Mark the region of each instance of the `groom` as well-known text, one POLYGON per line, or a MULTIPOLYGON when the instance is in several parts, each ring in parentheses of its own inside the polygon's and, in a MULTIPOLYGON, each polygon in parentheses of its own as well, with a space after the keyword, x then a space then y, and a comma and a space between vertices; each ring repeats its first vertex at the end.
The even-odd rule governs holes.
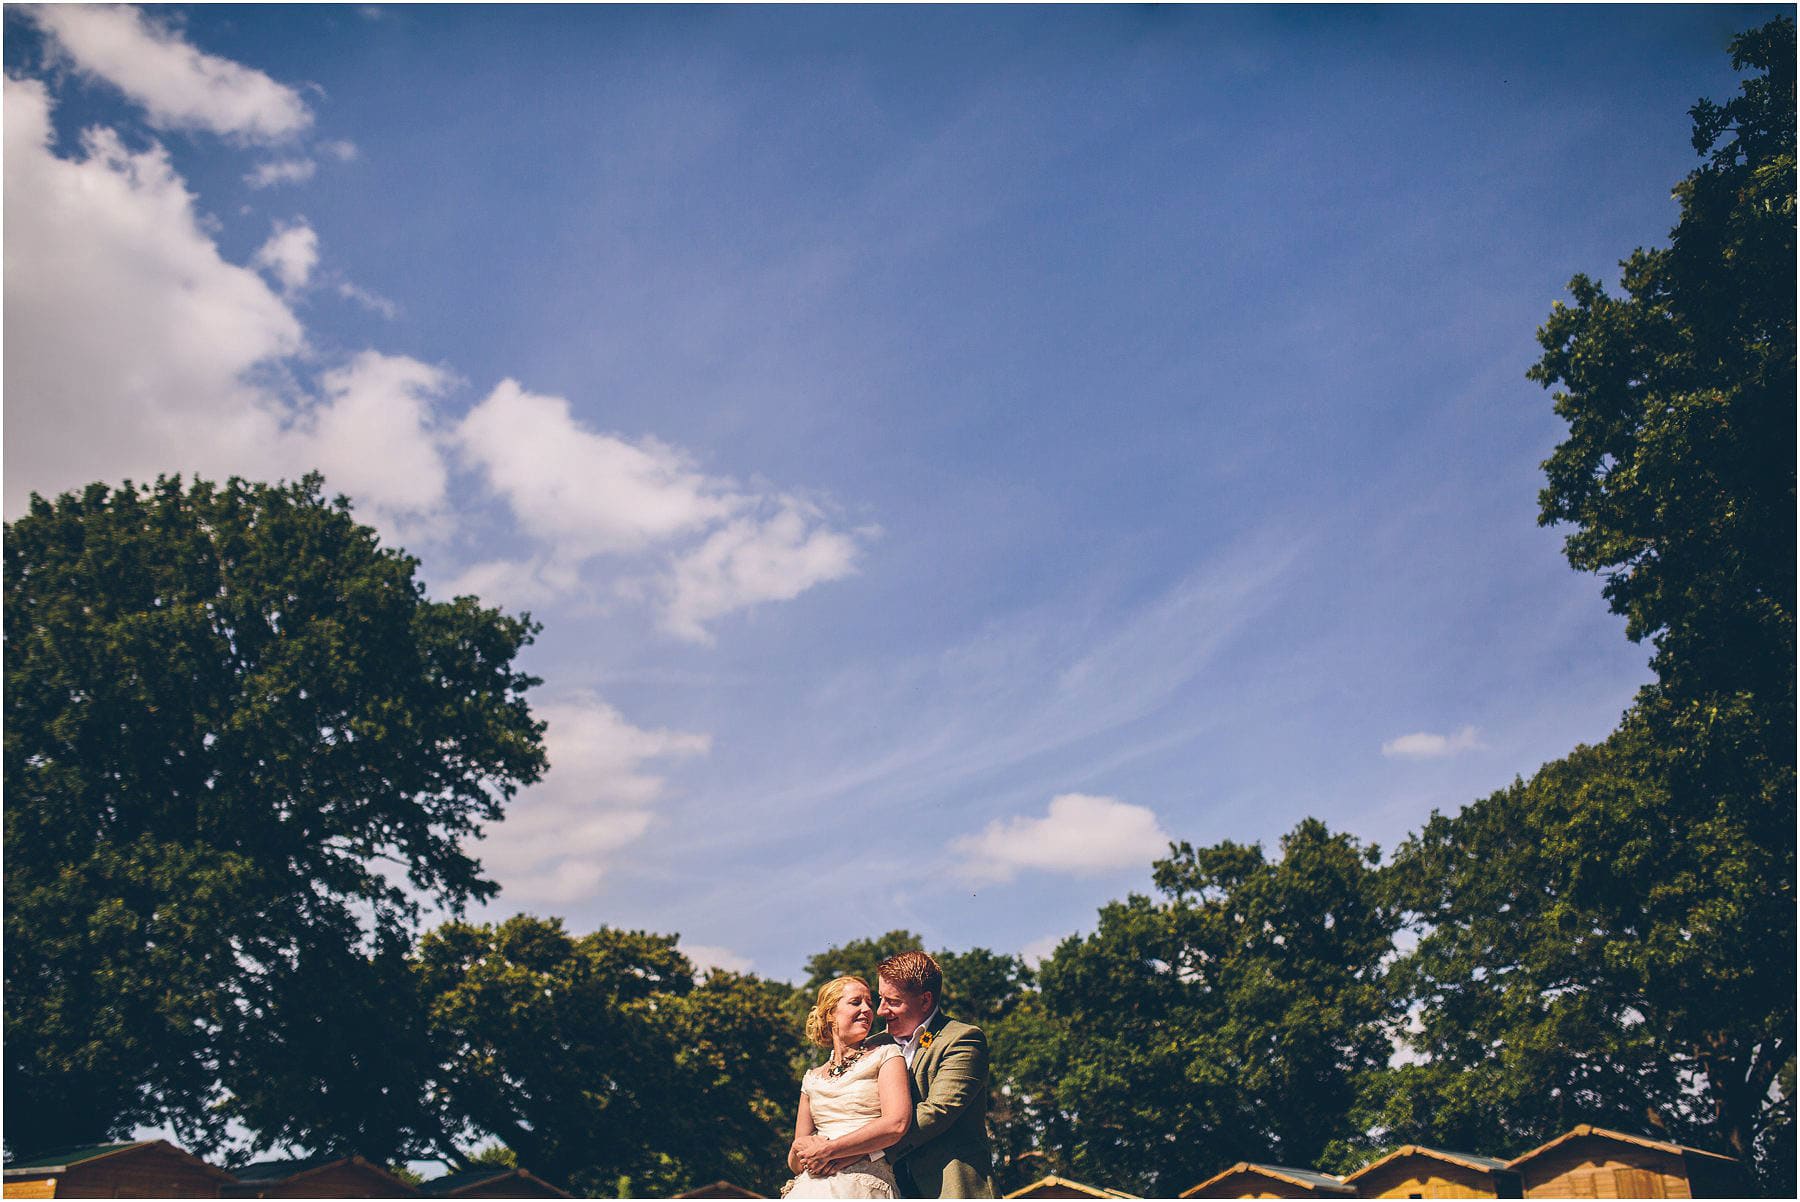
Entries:
POLYGON ((988 1052, 985 1036, 977 1027, 948 1018, 937 1006, 942 993, 942 974, 935 960, 921 949, 892 955, 877 966, 880 1000, 878 1010, 886 1025, 886 1034, 875 1042, 891 1040, 901 1047, 911 1074, 914 1111, 912 1126, 899 1142, 886 1149, 903 1194, 911 1198, 994 1198, 986 1123, 988 1052))

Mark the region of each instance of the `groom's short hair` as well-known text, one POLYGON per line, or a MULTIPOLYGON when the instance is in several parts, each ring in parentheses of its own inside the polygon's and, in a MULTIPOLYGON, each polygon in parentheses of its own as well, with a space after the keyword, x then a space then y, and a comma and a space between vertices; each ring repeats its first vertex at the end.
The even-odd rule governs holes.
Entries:
POLYGON ((889 957, 878 964, 876 970, 878 977, 903 987, 910 992, 931 992, 934 1002, 942 1001, 942 972, 935 959, 922 950, 908 950, 889 957))

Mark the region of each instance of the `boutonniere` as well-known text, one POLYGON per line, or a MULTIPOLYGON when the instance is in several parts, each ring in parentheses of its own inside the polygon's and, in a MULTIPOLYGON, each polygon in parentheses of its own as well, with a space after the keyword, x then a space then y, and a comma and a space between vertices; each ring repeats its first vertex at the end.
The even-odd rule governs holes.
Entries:
POLYGON ((932 1044, 934 1037, 933 1033, 928 1030, 921 1034, 919 1041, 919 1045, 920 1049, 928 1049, 932 1044))

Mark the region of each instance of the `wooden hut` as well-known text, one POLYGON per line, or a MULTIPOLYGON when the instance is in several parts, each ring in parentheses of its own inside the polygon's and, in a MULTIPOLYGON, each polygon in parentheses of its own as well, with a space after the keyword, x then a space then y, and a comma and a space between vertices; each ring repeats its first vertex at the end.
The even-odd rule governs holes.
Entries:
POLYGON ((1748 1188, 1738 1160, 1671 1142, 1584 1125, 1510 1161, 1507 1168, 1519 1174, 1525 1197, 1650 1198, 1717 1198, 1743 1196, 1748 1188))
POLYGON ((236 1171, 237 1183, 228 1187, 223 1196, 241 1198, 383 1198, 417 1196, 419 1191, 384 1168, 359 1155, 338 1158, 278 1159, 255 1162, 236 1171))
POLYGON ((1002 1196, 1007 1198, 1042 1199, 1132 1199, 1139 1196, 1112 1189, 1091 1186, 1053 1175, 1047 1175, 1029 1184, 1002 1196))
POLYGON ((425 1182, 418 1188, 420 1193, 430 1197, 494 1199, 543 1198, 570 1198, 574 1196, 524 1169, 496 1165, 460 1170, 425 1182))
POLYGON ((3 1194, 8 1198, 218 1198, 233 1179, 229 1173, 190 1154, 165 1140, 157 1139, 67 1148, 21 1159, 4 1168, 3 1194))
POLYGON ((1506 1160, 1473 1154, 1447 1151, 1416 1145, 1406 1145, 1354 1171, 1344 1179, 1362 1198, 1523 1198, 1522 1185, 1518 1174, 1509 1169, 1506 1160))
POLYGON ((1357 1191, 1340 1178, 1310 1170, 1246 1162, 1241 1162, 1181 1193, 1180 1198, 1306 1198, 1335 1196, 1356 1197, 1357 1191))
POLYGON ((672 1196, 676 1198, 691 1199, 755 1199, 767 1197, 730 1182, 721 1180, 672 1196))

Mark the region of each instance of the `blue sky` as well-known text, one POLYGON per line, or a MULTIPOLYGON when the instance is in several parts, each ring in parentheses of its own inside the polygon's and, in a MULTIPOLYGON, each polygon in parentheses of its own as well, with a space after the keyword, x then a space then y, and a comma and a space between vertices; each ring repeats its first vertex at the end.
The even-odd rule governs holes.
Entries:
POLYGON ((492 908, 676 933, 699 960, 788 978, 830 944, 908 926, 936 945, 1039 954, 1148 877, 1167 840, 1272 842, 1307 814, 1390 848, 1435 809, 1453 809, 1610 730, 1646 674, 1645 655, 1535 520, 1540 463, 1561 434, 1547 394, 1525 380, 1537 327, 1576 270, 1616 279, 1616 262, 1675 223, 1670 186, 1693 165, 1687 106, 1734 92, 1725 41, 1779 10, 1753 7, 1031 8, 176 7, 152 9, 6 8, 5 513, 29 494, 173 471, 289 478, 316 466, 389 538, 418 555, 434 596, 469 590, 545 623, 525 664, 539 675, 553 768, 481 846, 504 892, 492 908))

